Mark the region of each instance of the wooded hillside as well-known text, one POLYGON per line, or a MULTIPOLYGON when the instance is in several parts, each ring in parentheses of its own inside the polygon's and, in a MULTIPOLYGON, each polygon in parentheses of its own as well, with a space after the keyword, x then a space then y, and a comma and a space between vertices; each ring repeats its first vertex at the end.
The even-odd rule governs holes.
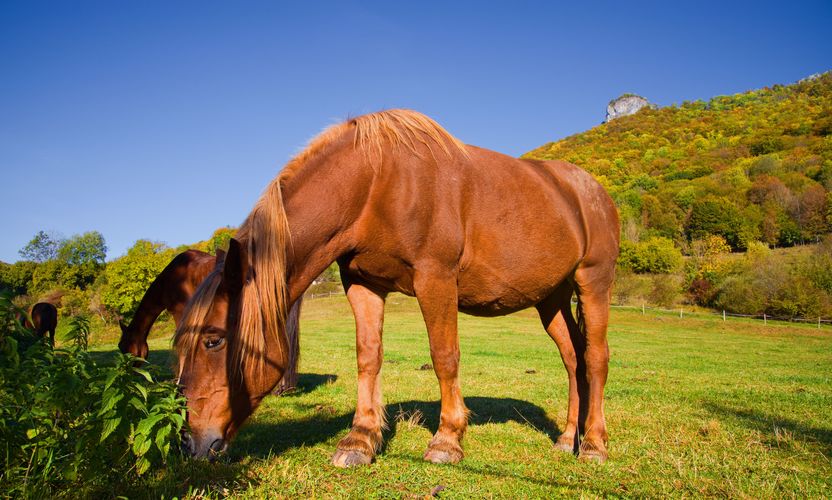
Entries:
POLYGON ((633 241, 658 236, 669 238, 687 252, 689 242, 710 235, 722 235, 733 250, 746 249, 751 241, 761 241, 773 246, 787 246, 816 240, 830 231, 830 193, 832 181, 832 72, 790 85, 780 85, 730 96, 717 96, 708 101, 697 101, 656 109, 646 108, 631 116, 626 116, 528 152, 524 157, 540 159, 565 159, 590 171, 607 188, 619 207, 625 239, 633 241))

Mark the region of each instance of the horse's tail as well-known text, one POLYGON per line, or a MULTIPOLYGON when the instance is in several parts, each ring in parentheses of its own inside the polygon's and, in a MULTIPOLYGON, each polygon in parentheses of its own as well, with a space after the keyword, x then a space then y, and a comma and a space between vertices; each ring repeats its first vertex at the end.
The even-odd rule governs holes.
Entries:
POLYGON ((286 322, 285 326, 289 349, 286 369, 275 391, 278 394, 283 393, 296 388, 298 380, 298 373, 297 369, 300 357, 299 340, 300 332, 299 319, 303 298, 302 295, 293 305, 290 310, 286 322))

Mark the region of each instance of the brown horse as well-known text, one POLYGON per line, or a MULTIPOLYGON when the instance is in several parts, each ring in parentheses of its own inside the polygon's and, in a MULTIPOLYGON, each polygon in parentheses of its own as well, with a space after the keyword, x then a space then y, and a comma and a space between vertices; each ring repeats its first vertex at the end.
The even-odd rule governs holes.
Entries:
MULTIPOLYGON (((147 358, 149 351, 147 340, 151 327, 160 314, 166 310, 173 316, 175 324, 179 325, 185 305, 199 285, 214 269, 218 259, 224 258, 225 253, 219 250, 217 257, 201 251, 190 249, 177 255, 154 280, 142 298, 131 322, 127 325, 120 322, 122 333, 118 346, 121 352, 129 353, 142 358, 147 358)), ((291 357, 288 368, 280 385, 278 393, 294 387, 298 381, 296 369, 299 349, 298 341, 299 333, 298 314, 301 305, 299 301, 293 309, 287 326, 287 334, 292 341, 289 353, 291 357)))
POLYGON ((581 458, 602 461, 607 457, 603 398, 609 355, 606 335, 610 295, 619 240, 619 219, 611 198, 589 174, 569 163, 522 160, 472 146, 463 145, 428 117, 408 110, 393 110, 358 117, 324 131, 271 182, 231 242, 225 262, 200 285, 185 311, 176 335, 181 385, 190 405, 188 448, 193 456, 210 456, 221 451, 278 380, 287 365, 288 340, 283 331, 288 307, 329 264, 336 259, 356 323, 358 394, 352 429, 339 443, 331 462, 338 466, 370 463, 380 446, 384 417, 380 382, 383 312, 386 294, 395 290, 416 297, 427 327, 432 360, 441 395, 440 423, 423 458, 433 462, 456 462, 463 458, 461 443, 468 421, 458 378, 459 349, 456 312, 487 316, 508 314, 535 305, 547 332, 556 342, 569 375, 569 405, 566 429, 558 441, 559 449, 579 449, 581 458), (570 302, 573 291, 578 297, 578 320, 573 319, 570 302))
POLYGON ((48 332, 50 345, 54 346, 58 315, 57 308, 52 303, 40 302, 34 305, 30 311, 29 317, 24 316, 20 318, 23 325, 26 329, 34 330, 38 337, 45 337, 48 332))

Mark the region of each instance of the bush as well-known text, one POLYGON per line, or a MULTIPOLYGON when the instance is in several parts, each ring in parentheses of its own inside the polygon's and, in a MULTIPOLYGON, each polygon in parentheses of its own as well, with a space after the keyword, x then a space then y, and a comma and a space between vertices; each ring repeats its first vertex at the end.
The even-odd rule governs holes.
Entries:
POLYGON ((82 320, 75 321, 69 335, 75 345, 68 349, 52 349, 49 343, 23 328, 14 316, 19 310, 12 305, 8 295, 0 295, 0 464, 0 490, 13 497, 51 497, 66 491, 77 497, 113 496, 117 489, 137 479, 151 467, 165 463, 179 444, 179 433, 185 423, 184 400, 171 382, 155 383, 148 370, 136 364, 141 361, 129 355, 115 354, 112 365, 98 365, 84 349, 88 335, 88 324, 82 320))
POLYGON ((615 282, 613 288, 613 297, 617 305, 626 305, 638 292, 640 283, 632 271, 628 269, 620 269, 616 271, 615 282))
POLYGON ((825 288, 830 282, 832 274, 832 258, 824 257, 828 251, 823 245, 813 253, 795 257, 790 261, 784 261, 771 253, 764 245, 754 244, 743 258, 719 284, 714 305, 729 311, 747 314, 760 314, 765 313, 771 316, 793 318, 815 318, 832 313, 832 298, 825 288))
POLYGON ((627 241, 622 241, 618 262, 621 267, 639 273, 659 273, 664 274, 678 271, 682 267, 683 259, 681 252, 669 239, 661 237, 653 237, 643 242, 635 243, 627 241))
POLYGON ((145 292, 158 275, 173 258, 175 252, 162 244, 144 240, 138 240, 127 252, 127 254, 109 263, 104 273, 106 284, 102 289, 102 302, 112 311, 125 317, 131 317, 135 312, 145 292))
POLYGON ((663 307, 671 307, 677 303, 680 295, 680 277, 672 275, 655 275, 652 279, 652 289, 648 298, 651 303, 663 307))

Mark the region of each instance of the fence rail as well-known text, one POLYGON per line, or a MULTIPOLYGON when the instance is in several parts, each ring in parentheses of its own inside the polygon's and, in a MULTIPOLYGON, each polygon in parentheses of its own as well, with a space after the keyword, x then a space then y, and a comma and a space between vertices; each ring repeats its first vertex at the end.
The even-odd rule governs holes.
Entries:
MULTIPOLYGON (((773 316, 765 314, 753 315, 736 313, 732 313, 725 311, 695 311, 691 310, 685 311, 683 307, 678 309, 668 309, 644 305, 638 306, 613 304, 611 307, 617 309, 641 310, 642 314, 646 314, 648 311, 672 314, 678 314, 681 319, 685 316, 713 316, 722 317, 723 321, 727 321, 728 318, 742 318, 762 321, 765 326, 770 321, 794 323, 801 323, 817 325, 818 330, 825 324, 832 325, 832 319, 826 319, 821 317, 815 318, 810 318, 773 316)), ((304 299, 326 298, 336 296, 345 296, 341 290, 336 292, 310 293, 304 295, 304 299)))
POLYGON ((682 318, 685 316, 713 316, 722 317, 723 321, 727 321, 728 318, 742 318, 762 321, 764 325, 771 321, 794 323, 803 323, 817 325, 818 329, 824 324, 828 324, 832 325, 832 319, 825 319, 822 317, 813 318, 793 317, 774 316, 763 313, 755 315, 732 313, 725 311, 695 311, 691 310, 685 311, 683 307, 676 309, 668 309, 642 305, 641 307, 628 305, 611 305, 611 308, 637 310, 641 310, 643 315, 650 311, 677 314, 682 318))

